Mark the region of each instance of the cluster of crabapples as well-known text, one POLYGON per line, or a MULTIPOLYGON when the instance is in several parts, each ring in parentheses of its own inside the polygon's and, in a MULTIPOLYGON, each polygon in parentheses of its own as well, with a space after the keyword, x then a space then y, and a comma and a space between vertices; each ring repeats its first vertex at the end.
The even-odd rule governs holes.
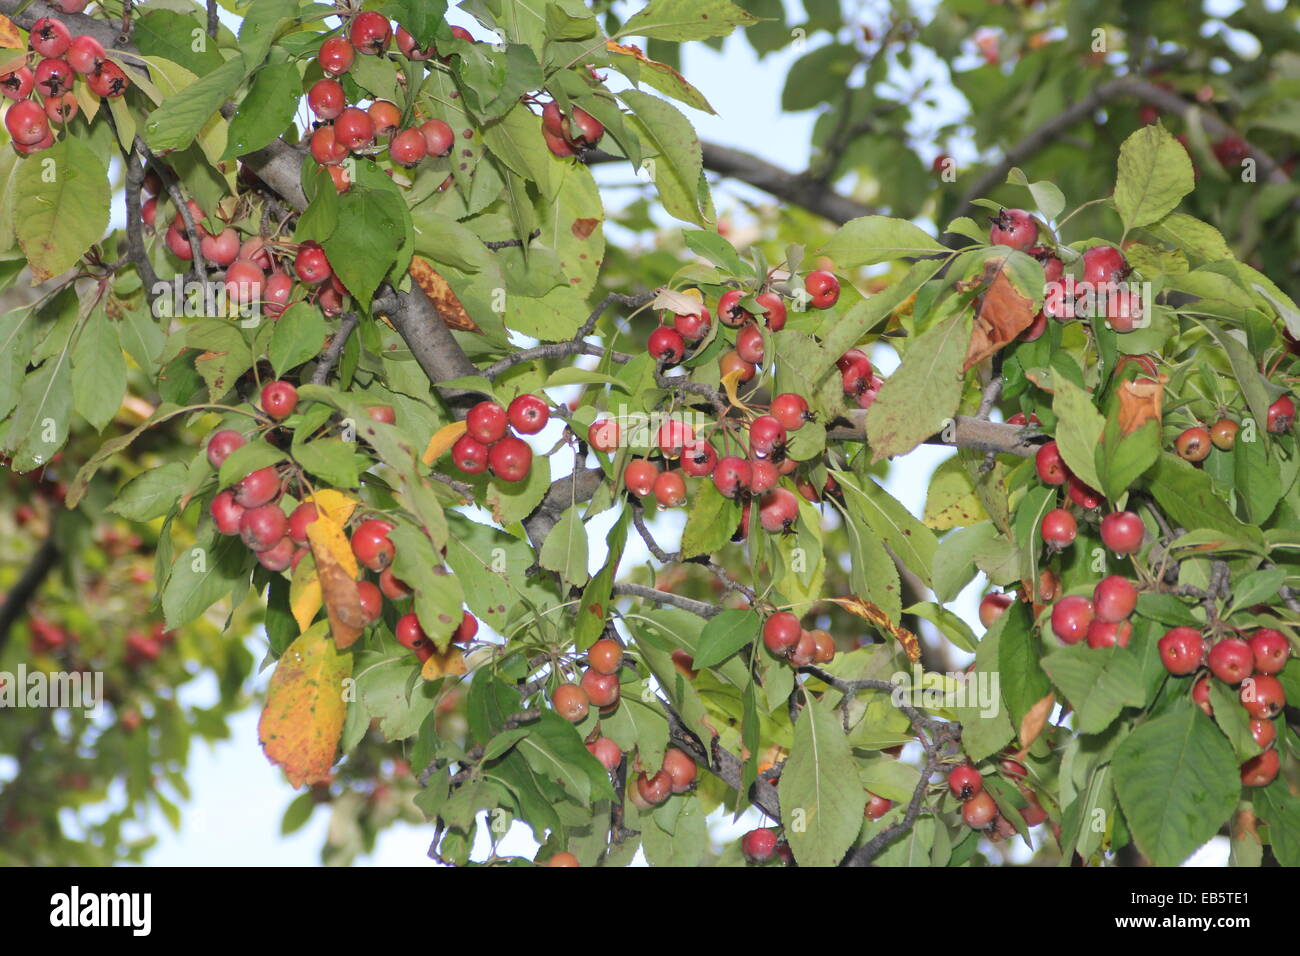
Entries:
MULTIPOLYGON (((103 47, 92 35, 74 35, 63 21, 49 16, 38 19, 33 25, 29 37, 30 54, 24 62, 0 75, 0 94, 14 102, 5 113, 5 123, 15 150, 21 155, 30 155, 54 145, 54 132, 51 124, 64 125, 77 115, 79 107, 73 88, 77 76, 81 76, 90 92, 96 97, 113 98, 122 96, 131 83, 119 65, 108 57, 103 47)), ((62 5, 63 12, 80 12, 73 3, 62 5)))
MULTIPOLYGON (((961 764, 950 771, 947 780, 948 790, 961 804, 962 819, 971 829, 991 831, 1003 839, 1012 836, 1016 831, 1014 824, 1002 814, 993 796, 985 789, 983 776, 977 768, 969 764, 961 764)), ((1045 822, 1049 816, 1034 792, 1025 782, 1029 773, 1024 764, 1005 753, 998 763, 997 773, 1016 785, 1025 801, 1025 805, 1020 812, 1026 826, 1033 827, 1045 822)))
MULTIPOLYGON (((619 673, 624 664, 624 649, 619 642, 610 638, 601 638, 586 651, 586 667, 577 683, 567 682, 558 684, 551 693, 551 706, 558 715, 576 724, 584 721, 593 705, 603 717, 611 715, 618 706, 621 695, 619 673)), ((670 795, 688 792, 695 783, 697 768, 694 760, 679 748, 671 747, 665 751, 661 767, 653 771, 636 763, 634 783, 628 790, 629 797, 639 809, 649 809, 665 802, 670 795)), ((613 772, 623 760, 624 754, 616 742, 602 735, 598 725, 585 742, 588 751, 608 770, 613 772)))
MULTIPOLYGON (((313 302, 327 316, 337 316, 342 312, 348 290, 333 270, 323 246, 313 241, 283 242, 259 236, 244 237, 234 225, 226 225, 217 232, 210 231, 205 224, 207 218, 202 208, 191 199, 185 205, 201 255, 208 266, 224 269, 224 291, 228 303, 239 306, 255 306, 274 321, 299 299, 313 302)), ((195 256, 184 214, 177 209, 163 235, 168 251, 182 261, 191 261, 195 256)), ((156 227, 161 179, 150 169, 143 182, 143 192, 148 198, 141 204, 141 220, 150 228, 156 227)))
POLYGON ((787 661, 794 668, 829 663, 835 658, 836 645, 833 637, 827 631, 818 629, 810 630, 804 628, 796 615, 788 611, 777 611, 765 620, 762 627, 762 637, 765 648, 774 656, 787 661))
MULTIPOLYGON (((1204 461, 1214 447, 1223 451, 1231 451, 1235 445, 1240 426, 1238 422, 1224 414, 1207 428, 1204 424, 1197 424, 1182 431, 1176 438, 1174 447, 1177 454, 1186 461, 1197 463, 1204 461)), ((1266 430, 1274 434, 1284 434, 1291 430, 1295 417, 1295 403, 1289 394, 1283 394, 1267 407, 1266 430)))
MULTIPOLYGON (((778 484, 782 476, 792 475, 800 464, 786 453, 790 436, 815 418, 805 397, 794 392, 776 394, 765 413, 745 421, 720 424, 725 449, 736 439, 735 453, 721 455, 712 443, 690 424, 673 417, 661 424, 654 436, 654 457, 637 457, 628 462, 621 477, 626 490, 637 497, 654 496, 660 508, 682 507, 687 501, 687 478, 710 478, 720 495, 744 501, 736 540, 742 540, 748 531, 751 501, 758 501, 760 523, 767 532, 787 532, 798 517, 798 503, 793 493, 778 484), (733 435, 730 428, 737 425, 744 435, 733 435)), ((737 330, 733 349, 722 354, 719 365, 723 378, 733 374, 740 383, 752 379, 765 358, 764 335, 752 313, 739 306, 745 293, 734 289, 723 294, 716 305, 722 324, 737 330)), ((648 338, 648 350, 662 368, 679 363, 706 338, 712 327, 711 315, 701 300, 698 310, 673 314, 670 322, 659 325, 648 338)), ((865 355, 855 350, 840 361, 846 392, 856 395, 880 386, 865 355)), ((613 454, 625 438, 618 420, 605 418, 596 420, 587 431, 587 443, 597 452, 613 454)), ((808 275, 805 285, 811 303, 818 308, 830 308, 838 299, 840 286, 833 274, 818 271, 808 275)), ((788 313, 780 294, 767 290, 756 295, 768 332, 776 334, 785 326, 788 313)), ((796 485, 805 497, 815 502, 821 493, 806 479, 796 485)))
POLYGON ((452 446, 451 453, 454 464, 465 474, 476 475, 488 470, 503 482, 520 482, 528 476, 532 462, 532 451, 529 445, 516 435, 508 433, 511 428, 520 434, 531 435, 540 432, 549 421, 549 408, 545 401, 536 395, 528 393, 516 397, 507 408, 494 401, 483 401, 472 407, 465 419, 466 431, 452 446))
POLYGON ((1210 699, 1211 679, 1233 688, 1239 688, 1238 698, 1249 717, 1249 733, 1262 751, 1241 765, 1241 781, 1247 787, 1265 787, 1276 778, 1280 767, 1280 757, 1275 745, 1278 735, 1275 721, 1286 706, 1285 689, 1276 676, 1285 666, 1291 653, 1288 639, 1274 628, 1256 628, 1248 639, 1237 633, 1206 637, 1196 627, 1180 626, 1169 630, 1157 643, 1161 658, 1168 672, 1178 677, 1194 677, 1191 694, 1194 701, 1209 717, 1214 713, 1210 699))
MULTIPOLYGON (((310 138, 310 151, 317 163, 328 171, 338 192, 346 191, 350 184, 344 162, 350 155, 376 155, 385 148, 392 162, 408 169, 416 166, 427 157, 448 156, 455 142, 455 132, 444 120, 433 118, 417 124, 412 120, 403 128, 403 111, 388 100, 373 100, 367 108, 350 104, 341 77, 350 71, 357 55, 386 56, 394 38, 401 56, 410 61, 426 61, 438 53, 433 47, 419 47, 413 37, 400 25, 394 30, 388 19, 375 11, 362 11, 351 17, 346 26, 346 36, 331 36, 322 42, 316 59, 324 76, 312 85, 308 93, 308 105, 318 122, 310 138)), ((474 43, 469 33, 459 26, 451 29, 456 38, 474 43)))
MULTIPOLYGON (((274 465, 252 470, 213 497, 209 509, 218 533, 239 537, 263 567, 272 572, 293 571, 310 551, 308 528, 320 517, 316 504, 302 499, 309 490, 294 486, 298 505, 286 512, 286 492, 295 479, 274 465)), ((365 517, 355 523, 350 534, 350 548, 360 567, 376 574, 376 581, 365 578, 357 582, 358 603, 368 625, 380 620, 385 600, 398 604, 411 597, 411 590, 391 569, 397 552, 389 535, 396 526, 380 517, 365 517)), ((260 407, 273 422, 282 422, 292 415, 298 404, 298 392, 292 383, 277 380, 266 384, 260 394, 260 407)), ((413 651, 422 663, 434 653, 434 647, 412 610, 399 616, 393 630, 399 644, 413 651)), ((209 462, 218 469, 230 455, 248 442, 244 435, 233 429, 225 429, 212 434, 205 449, 209 462)), ((466 644, 476 636, 479 623, 467 610, 452 637, 452 643, 466 644)), ((374 406, 367 411, 374 420, 390 424, 396 420, 391 406, 374 406)))
POLYGON ((1123 252, 1109 245, 1099 245, 1086 249, 1081 256, 1081 276, 1079 281, 1065 281, 1064 263, 1052 248, 1039 242, 1039 224, 1029 212, 1018 209, 1005 209, 991 219, 990 242, 1024 252, 1037 260, 1043 266, 1046 289, 1044 304, 1029 326, 1020 335, 1020 340, 1030 342, 1036 340, 1046 331, 1048 317, 1060 322, 1088 316, 1104 319, 1115 332, 1128 333, 1139 327, 1144 313, 1140 292, 1123 284, 1131 269, 1123 252))

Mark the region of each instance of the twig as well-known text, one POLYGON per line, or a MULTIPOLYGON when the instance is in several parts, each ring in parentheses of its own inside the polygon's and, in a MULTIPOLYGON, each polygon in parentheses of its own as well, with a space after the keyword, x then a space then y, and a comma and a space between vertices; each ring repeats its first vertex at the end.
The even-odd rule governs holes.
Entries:
MULTIPOLYGON (((667 717, 671 742, 737 793, 741 793, 743 776, 743 761, 720 745, 716 736, 706 743, 688 728, 680 716, 667 701, 660 698, 659 702, 667 717)), ((778 824, 781 819, 780 806, 777 789, 768 779, 759 778, 753 785, 748 795, 752 803, 778 824)))
POLYGON ((523 363, 537 359, 557 358, 578 355, 588 355, 607 358, 618 364, 626 364, 633 356, 579 340, 542 345, 512 353, 478 373, 491 381, 509 369, 523 363))
POLYGON ((580 340, 591 334, 600 318, 611 305, 618 303, 635 310, 653 301, 657 294, 658 290, 634 296, 630 296, 615 292, 611 292, 601 301, 574 335, 574 340, 580 340))
POLYGON ((329 345, 322 354, 321 358, 310 378, 311 384, 321 385, 325 384, 343 352, 349 337, 357 326, 359 322, 359 314, 349 312, 343 314, 339 328, 331 340, 329 345))
POLYGON ((505 240, 491 241, 484 241, 484 246, 491 251, 496 251, 507 248, 516 247, 523 247, 527 242, 537 238, 542 234, 539 228, 532 231, 529 235, 526 240, 517 238, 505 240))
POLYGON ((154 291, 158 278, 146 251, 142 234, 141 191, 145 176, 145 170, 139 154, 133 146, 127 153, 125 185, 127 243, 130 261, 135 267, 140 277, 147 298, 151 305, 155 299, 154 291))
POLYGON ((715 616, 723 611, 723 607, 706 603, 649 587, 631 583, 616 583, 613 587, 613 595, 635 597, 661 604, 673 606, 707 619, 715 616))
POLYGON ((207 33, 211 38, 216 39, 219 31, 218 6, 217 0, 207 0, 206 4, 207 10, 207 33))

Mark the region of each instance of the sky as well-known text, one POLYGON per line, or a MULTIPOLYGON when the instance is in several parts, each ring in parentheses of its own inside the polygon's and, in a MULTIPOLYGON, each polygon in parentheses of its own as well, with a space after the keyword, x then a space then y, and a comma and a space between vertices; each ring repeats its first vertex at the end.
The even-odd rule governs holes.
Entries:
MULTIPOLYGON (((328 812, 318 807, 308 824, 287 838, 280 836, 280 817, 296 793, 263 755, 257 741, 257 711, 251 710, 231 720, 231 738, 213 747, 197 741, 192 750, 189 778, 194 797, 184 806, 180 831, 172 831, 159 814, 151 822, 159 841, 146 862, 161 865, 315 865, 328 828, 328 812)), ((690 111, 701 137, 751 152, 794 172, 807 167, 815 112, 781 113, 779 105, 787 71, 803 52, 790 47, 759 60, 741 35, 729 37, 720 53, 696 43, 686 46, 683 72, 716 109, 716 116, 690 111)), ((952 450, 924 445, 895 464, 884 486, 918 516, 922 511, 929 474, 952 450)), ((399 824, 381 834, 374 853, 357 859, 357 865, 431 865, 424 854, 432 832, 430 827, 399 824)), ((770 196, 728 181, 714 191, 721 215, 738 206, 737 198, 770 202, 770 196)), ((978 629, 977 605, 985 584, 981 575, 949 607, 978 629)), ((660 517, 655 533, 662 546, 672 551, 682 522, 680 513, 660 517)), ((736 824, 716 820, 711 834, 715 842, 736 838, 755 823, 753 815, 736 824)), ((1226 858, 1226 840, 1199 853, 1188 865, 1222 865, 1226 858)), ((920 123, 938 126, 945 110, 961 110, 961 99, 950 87, 940 94, 940 112, 920 123)), ((598 518, 591 526, 593 571, 604 561, 604 527, 598 518)), ((531 855, 532 840, 517 831, 504 840, 502 851, 531 855)), ((624 567, 646 561, 649 555, 640 539, 632 535, 625 553, 624 567)), ((974 155, 970 144, 948 141, 942 146, 960 162, 974 155)), ((198 703, 215 697, 215 685, 199 681, 188 693, 198 703)), ((889 349, 872 355, 884 375, 897 363, 889 349)), ((627 182, 627 170, 617 175, 606 169, 601 175, 608 181, 627 182)), ((533 440, 538 448, 549 447, 551 435, 547 431, 533 440)), ((555 461, 552 475, 565 474, 572 464, 555 461)), ((475 29, 473 22, 454 14, 452 20, 475 29)), ((943 70, 923 60, 916 69, 943 70)), ((942 150, 926 145, 925 160, 942 150)), ((263 688, 270 675, 269 669, 258 677, 263 688)), ((262 648, 254 637, 255 658, 260 659, 262 648)), ((1029 852, 1021 845, 1017 857, 1026 858, 1029 852)), ((798 10, 793 0, 786 0, 788 9, 798 10)), ((1232 3, 1216 3, 1214 7, 1227 9, 1232 3)))

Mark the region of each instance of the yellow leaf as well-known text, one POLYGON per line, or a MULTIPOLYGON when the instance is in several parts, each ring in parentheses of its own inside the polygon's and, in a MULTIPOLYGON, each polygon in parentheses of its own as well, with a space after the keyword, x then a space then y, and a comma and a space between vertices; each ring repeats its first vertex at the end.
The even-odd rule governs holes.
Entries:
POLYGON ((345 525, 360 502, 336 490, 326 489, 309 496, 303 500, 316 505, 318 512, 326 515, 339 525, 345 525))
POLYGON ((435 649, 430 657, 424 661, 421 670, 421 675, 424 680, 431 681, 444 676, 462 675, 467 673, 463 653, 459 648, 452 646, 443 651, 439 651, 435 649))
POLYGON ((727 394, 731 405, 742 410, 748 410, 748 407, 739 399, 737 391, 740 377, 742 373, 742 369, 736 369, 721 378, 721 383, 727 394))
POLYGON ((259 722, 259 739, 268 758, 284 770, 292 786, 297 787, 323 782, 329 778, 346 716, 346 707, 343 681, 352 674, 352 655, 339 653, 327 634, 323 622, 294 641, 280 658, 270 682, 266 704, 259 722))
POLYGON ((877 605, 853 595, 842 598, 832 598, 828 600, 843 607, 851 613, 868 621, 881 632, 895 638, 902 646, 911 661, 919 661, 921 657, 920 645, 916 636, 903 627, 893 624, 888 615, 877 605))
POLYGON ((301 632, 306 632, 311 625, 323 604, 322 591, 314 560, 303 558, 293 572, 290 589, 290 608, 301 632))
POLYGON ((445 454, 467 430, 467 424, 463 419, 444 426, 437 431, 432 437, 422 456, 422 462, 426 465, 431 465, 445 454))

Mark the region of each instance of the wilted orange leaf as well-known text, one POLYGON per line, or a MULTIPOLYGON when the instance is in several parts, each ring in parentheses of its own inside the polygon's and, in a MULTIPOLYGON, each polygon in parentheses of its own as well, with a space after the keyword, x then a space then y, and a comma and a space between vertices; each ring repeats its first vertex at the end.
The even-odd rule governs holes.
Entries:
POLYGON ((442 427, 433 435, 421 458, 422 462, 426 465, 431 465, 445 454, 467 430, 467 423, 463 420, 458 420, 442 427))
POLYGON ((326 632, 323 622, 295 640, 280 658, 270 682, 266 704, 259 722, 259 739, 268 758, 284 770, 292 787, 310 785, 327 779, 337 751, 346 713, 343 681, 352 675, 351 654, 340 654, 326 632))
POLYGON ((1041 733, 1051 712, 1055 702, 1054 693, 1050 693, 1034 704, 1022 719, 1019 730, 1018 738, 1022 748, 1028 749, 1041 733))
POLYGON ((356 579, 358 569, 355 557, 341 525, 323 513, 317 520, 307 526, 307 534, 317 569, 317 573, 334 640, 340 650, 347 648, 358 638, 366 623, 366 618, 361 608, 356 579))
POLYGON ((1032 300, 1021 294, 1007 277, 1003 268, 1005 259, 995 258, 986 261, 984 274, 979 283, 988 290, 979 299, 969 347, 963 367, 964 372, 1011 342, 1032 323, 1036 314, 1032 300))
POLYGON ((481 331, 469 315, 448 283, 429 262, 418 256, 413 256, 411 264, 408 270, 412 278, 427 295, 448 327, 456 330, 476 332, 481 331))
POLYGON ((17 26, 6 16, 0 14, 0 48, 11 49, 24 49, 26 45, 21 38, 17 26))
POLYGON ((421 670, 421 675, 424 680, 431 681, 444 676, 453 676, 466 674, 467 670, 462 651, 453 645, 442 651, 434 650, 432 654, 423 664, 421 670))
POLYGON ((856 596, 827 599, 843 607, 851 613, 868 621, 880 631, 893 637, 902 645, 910 660, 919 661, 921 657, 920 645, 916 636, 906 629, 893 623, 885 612, 876 605, 856 596))
POLYGON ((1160 375, 1155 379, 1144 377, 1121 382, 1118 393, 1119 405, 1119 422, 1121 433, 1125 435, 1131 434, 1149 420, 1160 422, 1162 411, 1163 385, 1169 380, 1166 376, 1160 375))

